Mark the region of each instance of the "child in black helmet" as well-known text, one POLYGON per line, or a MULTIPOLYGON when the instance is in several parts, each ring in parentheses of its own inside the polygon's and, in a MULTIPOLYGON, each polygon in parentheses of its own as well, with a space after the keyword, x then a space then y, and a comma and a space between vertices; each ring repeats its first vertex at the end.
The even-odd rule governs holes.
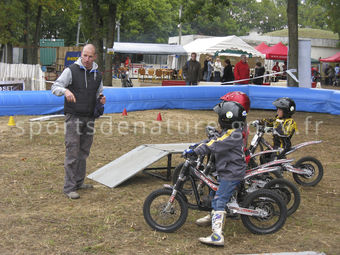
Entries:
POLYGON ((215 164, 218 175, 219 186, 212 201, 212 206, 213 210, 210 218, 212 225, 212 233, 210 236, 203 238, 198 238, 202 243, 222 246, 224 245, 223 228, 226 213, 225 208, 226 204, 230 199, 236 187, 244 177, 246 169, 246 165, 244 157, 242 127, 245 123, 247 114, 242 105, 236 102, 231 102, 223 101, 214 107, 214 111, 218 114, 218 120, 222 131, 214 138, 206 142, 200 144, 194 149, 185 150, 184 155, 204 155, 212 153, 215 157, 215 164))
POLYGON ((296 106, 294 101, 288 97, 281 97, 274 101, 273 104, 277 109, 277 116, 273 119, 263 119, 258 122, 262 125, 264 125, 267 127, 271 127, 270 131, 273 131, 273 140, 274 146, 273 144, 274 149, 280 148, 284 149, 277 158, 280 158, 284 157, 285 153, 290 150, 291 146, 291 139, 294 134, 297 130, 297 126, 296 123, 292 117, 296 110, 296 106))

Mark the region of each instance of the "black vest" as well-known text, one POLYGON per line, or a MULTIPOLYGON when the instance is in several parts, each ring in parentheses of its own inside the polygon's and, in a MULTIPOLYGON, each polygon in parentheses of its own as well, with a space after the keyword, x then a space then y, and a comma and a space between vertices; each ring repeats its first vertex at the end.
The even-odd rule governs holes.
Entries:
POLYGON ((64 114, 69 113, 74 114, 80 116, 84 116, 93 117, 96 100, 96 94, 99 87, 101 83, 102 78, 101 73, 96 70, 91 72, 82 68, 78 64, 73 64, 69 67, 72 74, 72 83, 67 87, 74 95, 76 99, 76 103, 68 102, 65 97, 64 106, 64 114))

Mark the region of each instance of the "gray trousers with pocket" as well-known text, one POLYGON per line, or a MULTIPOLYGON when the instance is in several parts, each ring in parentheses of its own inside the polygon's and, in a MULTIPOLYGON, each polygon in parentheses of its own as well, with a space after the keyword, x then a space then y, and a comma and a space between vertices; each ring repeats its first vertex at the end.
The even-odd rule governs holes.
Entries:
POLYGON ((90 149, 93 141, 94 127, 94 118, 86 117, 76 116, 72 114, 66 114, 65 121, 65 145, 66 149, 64 165, 65 171, 64 186, 63 193, 68 193, 77 190, 83 183, 85 178, 86 172, 86 160, 90 153, 90 149))

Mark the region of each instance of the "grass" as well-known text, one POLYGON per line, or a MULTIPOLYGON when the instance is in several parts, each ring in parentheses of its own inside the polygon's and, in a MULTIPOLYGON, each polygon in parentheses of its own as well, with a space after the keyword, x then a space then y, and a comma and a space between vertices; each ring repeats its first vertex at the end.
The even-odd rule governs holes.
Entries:
MULTIPOLYGON (((222 248, 209 247, 199 243, 197 237, 210 234, 210 228, 199 228, 194 223, 195 219, 204 215, 204 212, 189 210, 188 218, 183 227, 174 233, 163 233, 154 231, 145 223, 142 211, 143 203, 148 194, 168 182, 140 173, 129 179, 114 189, 110 189, 100 184, 87 179, 86 182, 94 184, 94 191, 80 191, 81 199, 73 201, 68 199, 62 194, 63 178, 64 145, 62 127, 64 122, 56 121, 60 131, 53 135, 47 133, 48 122, 43 122, 41 135, 30 135, 29 116, 16 116, 15 121, 26 131, 18 134, 18 128, 7 127, 8 117, 0 117, 0 237, 0 254, 210 254, 242 254, 271 252, 316 251, 334 254, 340 254, 340 210, 339 189, 340 173, 339 148, 337 130, 340 124, 339 116, 324 114, 298 112, 294 116, 301 132, 292 139, 294 144, 311 140, 324 140, 321 144, 304 148, 291 155, 297 159, 308 154, 317 157, 324 165, 325 173, 322 181, 315 187, 298 187, 301 193, 301 204, 297 212, 288 219, 283 229, 272 235, 261 236, 251 234, 239 220, 227 220, 225 228, 226 247, 222 248), (305 132, 304 122, 307 116, 312 116, 310 125, 305 132), (315 125, 317 121, 323 121, 317 133, 315 125)), ((129 112, 127 117, 123 117, 119 114, 110 114, 113 132, 96 133, 88 162, 88 174, 142 144, 153 143, 196 142, 205 138, 204 127, 208 123, 217 119, 212 111, 161 110, 163 122, 155 122, 159 110, 155 111, 129 112), (128 127, 125 134, 119 134, 118 125, 120 121, 127 121, 128 127), (140 126, 135 130, 133 124, 137 121, 146 121, 145 133, 140 126), (190 125, 190 132, 186 135, 184 126, 190 125), (161 125, 161 134, 154 132, 161 125), (198 128, 195 135, 194 128, 195 124, 198 128)), ((273 116, 274 112, 252 110, 248 118, 249 121, 259 118, 273 116)), ((108 119, 101 119, 96 122, 96 127, 100 127, 108 119)), ((180 157, 174 156, 174 165, 183 161, 180 157)), ((164 160, 154 164, 164 166, 164 160)))

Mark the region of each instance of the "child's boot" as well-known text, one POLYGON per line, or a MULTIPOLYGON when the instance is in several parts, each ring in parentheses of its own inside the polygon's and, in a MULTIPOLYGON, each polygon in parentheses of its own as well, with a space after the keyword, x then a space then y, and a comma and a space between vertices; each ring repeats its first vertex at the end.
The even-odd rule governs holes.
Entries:
POLYGON ((210 225, 212 220, 212 216, 214 212, 214 210, 212 210, 211 213, 210 213, 204 217, 201 218, 196 220, 195 223, 199 226, 208 226, 210 225))
POLYGON ((208 244, 219 246, 224 246, 223 226, 224 226, 225 219, 226 213, 225 211, 214 211, 212 217, 212 232, 213 232, 210 236, 206 237, 203 237, 199 238, 199 241, 203 243, 208 244))

